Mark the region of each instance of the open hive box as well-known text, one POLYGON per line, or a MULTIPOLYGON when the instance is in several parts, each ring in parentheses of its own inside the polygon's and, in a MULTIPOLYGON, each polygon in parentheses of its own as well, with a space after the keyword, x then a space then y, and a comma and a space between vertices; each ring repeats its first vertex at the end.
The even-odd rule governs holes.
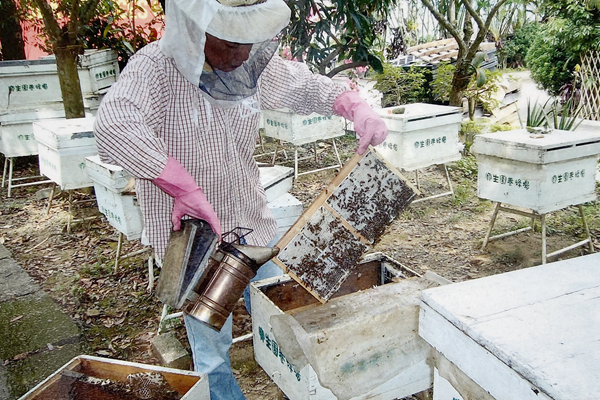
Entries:
POLYGON ((187 371, 110 359, 82 355, 75 358, 23 396, 20 400, 87 400, 91 399, 100 400, 131 400, 136 399, 155 400, 185 399, 204 400, 210 400, 208 380, 206 375, 191 371, 187 371))
POLYGON ((255 359, 285 394, 292 400, 354 399, 373 399, 388 400, 400 398, 429 389, 432 384, 433 374, 431 366, 427 363, 430 347, 417 333, 420 294, 422 290, 440 285, 427 276, 421 277, 379 252, 367 256, 352 272, 326 304, 322 304, 294 280, 286 276, 262 280, 250 284, 255 359))
POLYGON ((380 254, 364 259, 364 255, 383 233, 389 224, 407 207, 418 192, 396 169, 371 148, 363 155, 355 155, 276 245, 282 250, 274 260, 289 276, 276 277, 251 284, 252 319, 255 356, 256 360, 291 399, 394 399, 425 390, 431 386, 432 370, 427 364, 428 347, 417 335, 419 292, 433 283, 380 254))

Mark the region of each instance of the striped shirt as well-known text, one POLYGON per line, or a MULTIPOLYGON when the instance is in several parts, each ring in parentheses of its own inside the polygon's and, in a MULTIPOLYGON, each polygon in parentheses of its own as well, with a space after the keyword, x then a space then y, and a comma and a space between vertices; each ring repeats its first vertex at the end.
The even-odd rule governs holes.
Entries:
MULTIPOLYGON (((174 200, 150 181, 159 176, 167 163, 168 155, 177 159, 195 179, 199 187, 203 190, 218 216, 224 233, 240 226, 254 230, 246 239, 249 245, 265 245, 273 238, 277 230, 276 222, 267 207, 266 195, 260 184, 258 167, 253 157, 254 148, 257 141, 260 114, 243 104, 232 108, 219 108, 211 105, 203 96, 200 89, 189 82, 178 72, 172 59, 166 57, 159 49, 158 41, 149 44, 129 60, 128 64, 104 98, 96 116, 95 134, 100 157, 103 162, 120 166, 136 178, 136 192, 143 215, 146 234, 158 256, 163 257, 172 226, 170 220, 174 200)), ((283 60, 275 55, 262 74, 258 84, 258 91, 251 99, 263 109, 289 108, 299 114, 320 113, 324 115, 332 115, 334 101, 347 87, 326 77, 312 74, 305 64, 283 60)))

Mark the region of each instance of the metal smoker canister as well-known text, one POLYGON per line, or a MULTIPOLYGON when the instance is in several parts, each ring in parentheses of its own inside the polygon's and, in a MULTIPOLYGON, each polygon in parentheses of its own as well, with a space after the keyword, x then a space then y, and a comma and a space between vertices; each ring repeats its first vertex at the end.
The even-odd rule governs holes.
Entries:
POLYGON ((222 328, 237 302, 241 297, 246 287, 262 265, 278 254, 278 248, 252 246, 233 243, 222 243, 210 259, 207 269, 207 278, 201 281, 193 291, 198 294, 198 299, 185 305, 184 312, 217 330, 222 328))

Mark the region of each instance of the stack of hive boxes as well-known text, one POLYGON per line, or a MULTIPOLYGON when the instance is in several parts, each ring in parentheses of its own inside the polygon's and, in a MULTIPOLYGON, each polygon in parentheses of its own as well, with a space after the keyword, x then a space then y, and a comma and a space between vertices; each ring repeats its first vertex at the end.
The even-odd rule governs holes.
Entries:
MULTIPOLYGON (((49 119, 64 118, 61 90, 57 72, 56 61, 52 56, 38 60, 0 61, 0 150, 7 158, 34 155, 38 152, 37 144, 33 137, 32 128, 32 122, 49 119)), ((90 114, 94 114, 104 94, 117 79, 119 72, 116 51, 107 49, 105 50, 87 50, 81 57, 80 61, 79 76, 86 109, 90 114)))
MULTIPOLYGON (((60 119, 65 117, 55 57, 50 56, 37 60, 0 61, 0 151, 11 164, 11 172, 8 177, 9 197, 11 188, 20 185, 12 185, 12 158, 34 155, 39 153, 38 144, 33 135, 33 123, 60 119)), ((120 71, 115 50, 87 50, 80 58, 79 76, 87 115, 92 118, 99 105, 102 97, 116 80, 120 71)))

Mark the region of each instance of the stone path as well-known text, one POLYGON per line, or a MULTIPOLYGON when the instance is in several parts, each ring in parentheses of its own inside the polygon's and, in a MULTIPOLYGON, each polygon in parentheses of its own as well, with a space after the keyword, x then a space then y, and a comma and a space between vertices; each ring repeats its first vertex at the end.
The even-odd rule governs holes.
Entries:
POLYGON ((58 306, 12 258, 10 252, 0 243, 0 400, 10 400, 17 399, 73 358, 81 354, 80 331, 71 318, 63 313, 58 306))

